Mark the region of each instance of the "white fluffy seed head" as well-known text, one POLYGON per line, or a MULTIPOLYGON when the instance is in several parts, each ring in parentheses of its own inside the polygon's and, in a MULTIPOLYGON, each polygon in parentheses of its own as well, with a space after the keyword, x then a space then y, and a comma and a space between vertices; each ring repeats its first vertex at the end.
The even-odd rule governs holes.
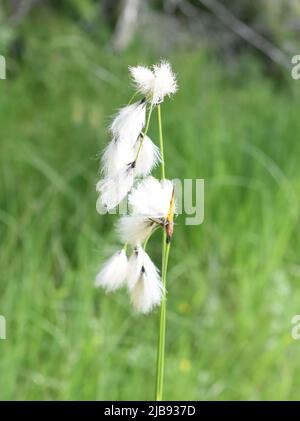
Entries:
POLYGON ((95 286, 99 287, 103 287, 107 292, 112 292, 122 287, 125 283, 128 267, 128 260, 125 252, 123 248, 123 250, 118 251, 105 262, 101 270, 96 277, 95 286))
POLYGON ((144 99, 133 104, 124 107, 120 109, 112 122, 110 126, 110 131, 115 139, 120 142, 128 142, 129 145, 134 145, 142 130, 145 125, 146 113, 146 103, 144 99))
POLYGON ((132 214, 130 215, 125 215, 121 217, 117 224, 117 230, 120 238, 122 242, 127 242, 134 246, 145 241, 147 237, 148 237, 155 227, 155 224, 146 217, 139 215, 132 214))
POLYGON ((120 141, 113 139, 107 146, 101 158, 102 166, 102 172, 105 177, 96 184, 96 189, 100 194, 96 208, 101 215, 105 209, 110 210, 116 207, 132 188, 136 176, 145 176, 149 174, 155 165, 159 162, 160 158, 159 149, 151 140, 148 136, 145 135, 137 160, 135 161, 141 140, 140 136, 132 147, 128 142, 120 141))
POLYGON ((176 77, 170 65, 167 61, 163 60, 160 63, 153 66, 153 71, 145 66, 138 66, 129 68, 133 82, 136 87, 137 91, 141 93, 147 97, 153 104, 157 104, 162 102, 166 96, 170 96, 176 92, 178 88, 176 77))
MULTIPOLYGON (((127 168, 129 164, 135 160, 142 140, 142 136, 139 136, 133 147, 129 142, 120 142, 115 139, 109 142, 104 151, 101 158, 101 168, 102 172, 105 177, 111 177, 116 175, 121 171, 127 168)), ((145 136, 143 140, 142 144, 135 167, 135 175, 144 177, 148 175, 157 164, 161 161, 159 149, 151 140, 148 136, 145 136)))
POLYGON ((99 207, 99 213, 102 213, 101 205, 109 211, 115 208, 122 200, 128 193, 131 189, 134 182, 135 168, 129 165, 127 168, 121 171, 115 175, 111 177, 107 177, 99 181, 96 186, 96 190, 100 193, 98 200, 100 201, 99 205, 97 202, 97 210, 99 207))
POLYGON ((123 216, 119 221, 117 225, 117 230, 121 240, 135 246, 136 244, 143 243, 154 230, 160 225, 165 223, 169 211, 173 188, 173 183, 168 180, 164 180, 160 181, 152 177, 148 177, 140 182, 131 192, 127 198, 132 210, 132 214, 123 216))
POLYGON ((150 176, 140 182, 131 192, 128 199, 134 214, 150 217, 153 219, 166 218, 170 207, 170 203, 174 186, 170 180, 165 179, 160 181, 151 176, 150 176))
POLYGON ((143 265, 144 261, 144 252, 143 248, 139 245, 136 245, 133 252, 128 261, 126 279, 129 290, 130 292, 137 282, 141 274, 141 269, 143 265))
POLYGON ((129 70, 134 84, 138 92, 148 97, 151 96, 154 88, 155 79, 155 75, 154 74, 148 67, 144 66, 136 66, 134 67, 129 67, 129 70))
POLYGON ((145 177, 150 174, 152 170, 161 160, 159 148, 156 146, 148 136, 145 136, 143 140, 141 135, 136 143, 135 148, 135 156, 138 151, 141 140, 142 142, 141 149, 136 162, 136 175, 145 177))
POLYGON ((157 65, 153 65, 153 69, 155 77, 155 85, 153 95, 153 101, 155 104, 159 103, 163 101, 165 96, 170 96, 176 93, 178 87, 175 75, 171 68, 170 64, 166 61, 162 61, 157 65))
POLYGON ((104 151, 101 158, 101 166, 102 172, 105 177, 110 177, 114 176, 119 172, 123 170, 127 167, 129 163, 133 162, 135 155, 134 148, 127 142, 120 142, 116 140, 118 139, 114 139, 109 142, 104 151))
POLYGON ((146 314, 151 312, 155 306, 160 304, 163 292, 163 289, 158 270, 146 252, 139 246, 137 246, 129 260, 127 272, 127 282, 132 304, 135 310, 140 313, 146 314))
POLYGON ((146 252, 139 246, 138 246, 129 260, 128 265, 127 277, 128 287, 130 292, 132 305, 137 312, 146 314, 152 311, 154 307, 160 304, 163 293, 163 289, 158 270, 146 252))

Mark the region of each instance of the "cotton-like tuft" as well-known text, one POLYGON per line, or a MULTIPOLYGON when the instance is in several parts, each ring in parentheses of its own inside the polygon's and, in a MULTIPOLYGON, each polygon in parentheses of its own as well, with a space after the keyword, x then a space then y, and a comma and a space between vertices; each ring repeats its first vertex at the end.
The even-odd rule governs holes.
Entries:
POLYGON ((129 203, 132 207, 133 213, 150 217, 154 219, 166 218, 170 207, 170 203, 174 186, 173 185, 172 181, 165 179, 160 181, 151 176, 150 176, 140 182, 131 192, 129 196, 129 203))
POLYGON ((136 245, 133 252, 128 261, 126 278, 127 284, 129 291, 134 287, 138 280, 141 274, 141 270, 144 263, 144 253, 145 253, 143 249, 140 245, 136 245))
POLYGON ((131 297, 131 301, 135 310, 140 313, 146 314, 152 311, 154 307, 160 304, 163 293, 163 288, 158 270, 146 252, 138 245, 130 258, 128 263, 127 282, 131 297))
POLYGON ((157 104, 163 101, 165 96, 170 96, 176 93, 178 87, 175 75, 171 68, 170 64, 166 61, 162 61, 157 65, 153 65, 153 70, 155 77, 155 81, 153 93, 153 104, 157 104))
POLYGON ((138 92, 146 96, 147 97, 151 97, 153 92, 155 80, 155 76, 154 74, 148 67, 144 66, 136 66, 134 67, 129 67, 129 71, 130 71, 133 82, 138 92))
POLYGON ((132 166, 128 166, 126 169, 121 171, 112 177, 107 177, 99 181, 96 186, 96 190, 100 193, 98 200, 100 201, 99 205, 97 202, 97 208, 101 209, 101 205, 109 211, 113 209, 118 205, 131 189, 133 185, 134 181, 134 175, 135 168, 132 166))
POLYGON ((153 231, 160 225, 164 226, 167 222, 167 218, 170 207, 173 189, 173 183, 169 180, 164 180, 160 181, 152 177, 147 177, 138 184, 136 188, 133 188, 128 197, 128 201, 132 210, 132 214, 123 216, 119 221, 117 225, 117 230, 119 234, 121 241, 127 242, 134 245, 144 242, 153 231))
POLYGON ((102 173, 103 173, 105 177, 110 177, 115 176, 119 172, 127 168, 128 164, 132 162, 135 158, 135 152, 133 147, 127 142, 121 142, 114 139, 109 142, 104 151, 101 158, 102 173))
POLYGON ((156 146, 148 136, 145 136, 143 140, 142 140, 142 136, 136 141, 135 150, 136 154, 142 141, 142 146, 136 162, 136 175, 145 177, 150 174, 153 168, 161 161, 159 148, 156 146))
MULTIPOLYGON (((127 195, 130 213, 121 217, 117 224, 118 235, 125 244, 123 249, 117 252, 106 261, 96 277, 95 286, 104 288, 108 293, 127 285, 133 307, 139 313, 147 314, 160 304, 165 293, 165 289, 161 279, 159 271, 144 249, 154 231, 160 227, 165 231, 165 237, 163 260, 163 272, 166 276, 167 264, 167 258, 168 248, 173 235, 175 207, 174 200, 174 187, 172 182, 166 179, 161 181, 149 176, 152 170, 161 160, 160 150, 147 135, 151 114, 154 107, 164 101, 165 97, 170 96, 177 91, 177 81, 169 63, 164 60, 150 68, 143 66, 129 67, 132 80, 138 94, 143 95, 143 99, 118 110, 109 127, 110 141, 106 146, 101 158, 101 180, 96 184, 96 189, 99 194, 96 207, 98 212, 102 214, 116 208, 127 195), (127 244, 133 248, 133 253, 128 261, 126 254, 127 244), (145 129, 146 119, 147 114, 147 126, 145 129)), ((119 207, 121 214, 124 209, 119 207)))
POLYGON ((121 108, 115 117, 111 124, 110 130, 115 140, 121 142, 128 142, 128 147, 129 145, 133 146, 138 138, 142 130, 145 125, 146 113, 146 103, 144 99, 133 104, 121 108))
POLYGON ((117 252, 105 262, 101 270, 96 277, 95 285, 98 287, 102 287, 108 292, 112 292, 118 289, 124 285, 126 279, 128 267, 128 260, 124 249, 117 252))
POLYGON ((138 92, 146 96, 149 101, 154 105, 161 103, 164 100, 165 96, 170 96, 176 92, 178 88, 176 77, 170 65, 167 61, 163 60, 158 64, 153 66, 153 71, 148 68, 149 67, 143 66, 129 67, 130 72, 135 86, 138 92))
POLYGON ((121 241, 126 242, 134 246, 145 241, 146 239, 151 233, 155 228, 155 223, 146 217, 139 215, 132 214, 130 215, 125 215, 121 217, 117 224, 117 230, 121 241))

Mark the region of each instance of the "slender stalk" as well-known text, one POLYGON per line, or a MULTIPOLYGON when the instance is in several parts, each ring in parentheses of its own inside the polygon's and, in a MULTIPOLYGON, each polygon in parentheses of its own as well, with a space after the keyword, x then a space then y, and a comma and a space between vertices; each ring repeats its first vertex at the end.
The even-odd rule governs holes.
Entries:
POLYGON ((161 178, 164 179, 165 177, 165 172, 164 153, 164 145, 163 138, 162 125, 161 112, 161 108, 160 103, 157 107, 158 117, 159 136, 160 149, 161 159, 161 178))
POLYGON ((127 104, 128 105, 130 105, 138 94, 138 92, 135 92, 132 96, 127 104))
MULTIPOLYGON (((162 239, 162 280, 164 292, 160 309, 159 328, 157 355, 156 388, 155 397, 156 401, 161 401, 163 398, 164 364, 165 360, 165 346, 166 324, 166 295, 167 273, 168 262, 170 247, 170 243, 167 243, 167 238, 165 229, 164 228, 162 239)), ((163 180, 165 177, 165 170, 163 140, 162 128, 161 109, 159 104, 157 108, 158 112, 159 140, 160 144, 160 151, 162 160, 161 169, 161 176, 163 180)))
MULTIPOLYGON (((142 140, 141 138, 140 143, 135 159, 135 161, 137 160, 139 155, 146 135, 149 129, 150 122, 151 116, 153 109, 153 104, 151 103, 147 119, 146 124, 145 130, 142 134, 142 140)), ((149 239, 152 233, 150 233, 150 234, 147 238, 144 243, 144 248, 146 251, 146 247, 149 239)), ((131 99, 129 103, 131 103, 134 98, 137 94, 136 92, 131 99)), ((127 248, 127 243, 125 243, 124 245, 124 249, 126 252, 127 248)))
POLYGON ((142 139, 141 137, 140 144, 135 158, 135 162, 137 160, 141 150, 143 143, 143 142, 148 131, 151 117, 153 108, 153 106, 152 101, 151 103, 147 119, 145 130, 142 134, 142 139))
POLYGON ((150 238, 153 232, 149 232, 151 233, 149 234, 144 242, 143 246, 144 250, 145 251, 146 251, 147 245, 150 238))

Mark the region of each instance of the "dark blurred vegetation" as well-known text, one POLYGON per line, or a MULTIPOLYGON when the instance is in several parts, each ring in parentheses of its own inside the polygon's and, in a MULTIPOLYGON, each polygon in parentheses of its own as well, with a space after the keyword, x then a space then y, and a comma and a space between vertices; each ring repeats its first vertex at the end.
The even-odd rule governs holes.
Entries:
POLYGON ((299 48, 300 28, 300 2, 296 0, 259 0, 255 1, 249 0, 137 0, 4 0, 0 7, 0 49, 4 54, 9 51, 18 62, 26 49, 26 37, 24 30, 29 18, 36 16, 40 13, 50 13, 57 12, 61 18, 72 22, 102 46, 110 46, 117 51, 127 48, 135 34, 153 42, 163 50, 182 45, 208 45, 232 62, 241 50, 252 49, 263 50, 263 56, 274 55, 275 61, 284 62, 286 52, 287 58, 299 48))

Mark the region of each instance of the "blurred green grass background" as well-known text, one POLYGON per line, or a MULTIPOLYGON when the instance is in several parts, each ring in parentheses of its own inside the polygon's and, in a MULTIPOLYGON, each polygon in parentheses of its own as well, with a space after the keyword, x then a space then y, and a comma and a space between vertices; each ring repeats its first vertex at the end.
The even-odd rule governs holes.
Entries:
MULTIPOLYGON (((19 72, 12 71, 6 81, 1 81, 0 110, 0 175, 1 179, 0 212, 0 311, 7 319, 7 340, 0 342, 0 400, 71 399, 154 399, 154 390, 158 312, 146 317, 134 315, 125 290, 108 296, 94 288, 94 278, 102 261, 119 247, 113 227, 117 217, 97 215, 95 186, 98 176, 98 155, 108 139, 106 129, 111 114, 132 96, 127 67, 139 63, 151 64, 159 59, 156 53, 137 41, 124 53, 114 54, 108 49, 100 49, 95 42, 70 23, 49 15, 38 18, 33 31, 28 27, 27 49, 19 72)), ((184 226, 184 216, 178 216, 171 254, 169 273, 165 389, 165 399, 197 400, 254 399, 264 400, 298 399, 300 391, 300 343, 291 339, 291 317, 300 311, 299 219, 300 157, 299 130, 300 83, 289 79, 279 82, 269 77, 257 59, 250 55, 242 55, 237 66, 230 70, 209 52, 188 50, 167 55, 178 75, 180 90, 173 100, 164 103, 162 112, 166 143, 167 175, 171 178, 205 178, 205 220, 202 226, 184 226)), ((158 234, 148 247, 158 264, 160 256, 160 239, 158 234)), ((150 132, 156 141, 156 123, 153 119, 150 132)))

